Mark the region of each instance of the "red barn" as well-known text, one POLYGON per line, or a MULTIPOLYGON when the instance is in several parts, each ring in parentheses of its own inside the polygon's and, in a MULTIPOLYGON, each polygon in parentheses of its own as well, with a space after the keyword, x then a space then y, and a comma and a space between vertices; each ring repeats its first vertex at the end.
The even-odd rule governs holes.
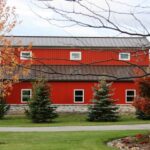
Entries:
POLYGON ((29 51, 24 50, 19 53, 20 61, 29 62, 32 58, 32 65, 30 74, 26 77, 22 76, 20 78, 21 83, 15 84, 10 96, 7 97, 7 101, 12 105, 14 110, 20 109, 27 104, 26 99, 32 96, 32 86, 31 81, 32 81, 40 77, 43 77, 47 79, 52 88, 51 94, 53 103, 58 106, 57 111, 87 111, 87 105, 91 104, 91 101, 93 93, 92 88, 98 81, 104 77, 109 81, 113 82, 112 88, 115 89, 113 98, 117 99, 117 104, 121 106, 122 111, 128 111, 133 108, 129 107, 133 101, 133 100, 136 95, 136 87, 134 83, 134 78, 137 77, 136 70, 138 69, 144 74, 149 64, 149 42, 146 38, 140 37, 42 37, 38 36, 34 37, 24 36, 19 37, 14 37, 14 46, 18 46, 15 41, 21 40, 24 47, 27 47, 30 42, 32 42, 32 49, 29 51))

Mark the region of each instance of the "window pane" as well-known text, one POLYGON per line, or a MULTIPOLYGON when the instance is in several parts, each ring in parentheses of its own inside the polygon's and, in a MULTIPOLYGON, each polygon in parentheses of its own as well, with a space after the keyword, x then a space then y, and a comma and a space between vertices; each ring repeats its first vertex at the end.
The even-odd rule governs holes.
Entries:
POLYGON ((134 91, 127 91, 127 96, 134 96, 134 91))
POLYGON ((23 96, 22 100, 24 101, 28 101, 30 98, 30 96, 23 96))
POLYGON ((83 97, 75 97, 75 101, 78 102, 82 102, 83 101, 83 97))
POLYGON ((80 54, 78 53, 72 53, 72 58, 77 59, 79 59, 80 58, 80 54))
POLYGON ((129 59, 129 54, 121 54, 121 59, 129 59))
POLYGON ((134 99, 134 97, 127 97, 127 102, 132 102, 134 99))
POLYGON ((24 90, 23 93, 23 95, 27 95, 30 96, 30 90, 24 90))
POLYGON ((82 96, 83 95, 83 91, 75 91, 75 95, 78 96, 82 96))
POLYGON ((30 55, 30 53, 22 53, 22 56, 27 57, 31 56, 30 55))

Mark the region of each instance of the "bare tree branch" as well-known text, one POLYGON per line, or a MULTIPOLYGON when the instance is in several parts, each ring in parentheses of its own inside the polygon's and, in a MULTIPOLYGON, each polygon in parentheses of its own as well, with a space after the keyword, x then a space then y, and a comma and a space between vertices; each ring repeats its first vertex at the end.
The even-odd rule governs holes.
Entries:
MULTIPOLYGON (((123 2, 116 0, 103 0, 105 3, 107 7, 102 7, 98 5, 99 3, 90 2, 87 0, 78 1, 76 0, 72 0, 72 3, 77 4, 77 8, 72 10, 72 11, 55 6, 53 6, 54 1, 50 2, 50 1, 43 2, 43 4, 48 10, 53 11, 56 15, 57 16, 58 15, 60 17, 52 18, 48 18, 47 20, 52 24, 54 24, 61 27, 71 27, 76 25, 84 27, 99 29, 107 29, 115 31, 119 33, 134 36, 150 36, 150 30, 148 25, 137 17, 137 15, 144 14, 142 15, 150 14, 149 10, 150 6, 145 5, 145 7, 142 3, 138 3, 134 5, 123 2), (121 15, 122 15, 131 19, 131 17, 133 18, 132 22, 138 22, 139 26, 139 28, 132 26, 129 24, 126 25, 121 22, 117 24, 113 17, 117 17, 118 19, 118 14, 121 19, 121 15), (114 10, 115 9, 110 6, 113 4, 115 4, 126 7, 132 11, 130 13, 127 9, 126 11, 114 10), (141 32, 139 29, 140 28, 144 29, 141 32), (93 9, 89 6, 93 6, 94 8, 93 9), (93 20, 88 22, 88 20, 92 20, 91 19, 93 20), (68 24, 69 22, 70 20, 70 24, 68 24), (62 23, 60 26, 60 22, 62 23)), ((36 0, 36 5, 38 8, 38 0, 36 0)))

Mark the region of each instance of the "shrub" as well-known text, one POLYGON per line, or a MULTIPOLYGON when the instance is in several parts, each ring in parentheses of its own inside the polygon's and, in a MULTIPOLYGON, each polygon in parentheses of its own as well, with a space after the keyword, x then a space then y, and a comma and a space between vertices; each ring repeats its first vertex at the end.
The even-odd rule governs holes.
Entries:
POLYGON ((150 77, 147 77, 143 78, 137 80, 138 89, 140 97, 149 98, 150 98, 150 77))
POLYGON ((135 106, 136 110, 136 115, 138 119, 149 120, 150 118, 150 100, 145 98, 139 98, 139 97, 135 99, 133 105, 135 106))
POLYGON ((150 77, 145 77, 147 78, 142 78, 137 80, 138 92, 138 94, 134 101, 133 106, 135 106, 136 110, 136 114, 137 118, 147 120, 145 119, 149 120, 150 118, 150 77))

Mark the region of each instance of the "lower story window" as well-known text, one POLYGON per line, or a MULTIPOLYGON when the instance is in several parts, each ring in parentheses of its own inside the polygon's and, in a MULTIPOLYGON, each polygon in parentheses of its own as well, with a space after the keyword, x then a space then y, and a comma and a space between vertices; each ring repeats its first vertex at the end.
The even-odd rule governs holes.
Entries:
POLYGON ((129 103, 133 102, 134 99, 136 95, 136 90, 132 89, 127 89, 126 92, 126 102, 129 103))
POLYGON ((32 94, 32 90, 30 89, 22 89, 21 92, 21 102, 26 102, 31 98, 32 94))
POLYGON ((84 101, 84 90, 82 89, 75 89, 74 92, 74 102, 77 103, 83 103, 84 101))

